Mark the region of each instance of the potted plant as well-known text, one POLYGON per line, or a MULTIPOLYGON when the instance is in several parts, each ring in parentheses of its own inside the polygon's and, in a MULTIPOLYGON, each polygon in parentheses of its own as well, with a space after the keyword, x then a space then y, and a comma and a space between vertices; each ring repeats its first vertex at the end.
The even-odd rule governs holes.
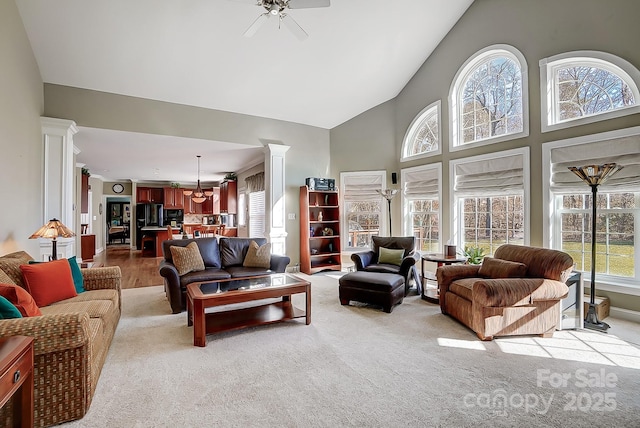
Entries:
POLYGON ((88 168, 83 167, 82 169, 81 167, 81 174, 85 176, 90 177, 90 173, 88 169, 88 168))
POLYGON ((482 247, 469 246, 465 246, 462 252, 462 256, 466 258, 468 264, 478 265, 482 263, 482 259, 485 257, 484 250, 482 247))
POLYGON ((235 173, 231 172, 229 173, 227 173, 224 178, 225 181, 233 181, 237 180, 237 177, 235 173))

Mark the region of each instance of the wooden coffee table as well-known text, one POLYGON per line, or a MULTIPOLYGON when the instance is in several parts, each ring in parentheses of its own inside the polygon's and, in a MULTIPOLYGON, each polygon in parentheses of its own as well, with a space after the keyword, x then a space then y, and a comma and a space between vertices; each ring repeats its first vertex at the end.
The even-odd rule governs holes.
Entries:
POLYGON ((310 283, 295 276, 285 273, 241 279, 236 278, 227 280, 196 282, 187 285, 187 321, 189 326, 194 325, 194 346, 206 347, 206 335, 216 333, 284 321, 304 317, 308 326, 311 322, 311 296, 310 283), (282 297, 281 301, 272 302, 257 306, 243 307, 207 313, 207 308, 255 301, 282 297), (305 292, 306 298, 305 310, 298 309, 291 303, 291 295, 305 292))

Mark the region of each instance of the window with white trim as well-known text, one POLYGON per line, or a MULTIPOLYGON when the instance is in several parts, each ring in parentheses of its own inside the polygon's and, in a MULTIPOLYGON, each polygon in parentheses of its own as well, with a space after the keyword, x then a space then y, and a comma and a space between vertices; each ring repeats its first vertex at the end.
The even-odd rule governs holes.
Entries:
POLYGON ((528 236, 529 210, 529 148, 494 153, 451 161, 450 168, 454 185, 452 199, 454 206, 453 237, 456 244, 461 249, 466 246, 483 248, 488 255, 492 255, 499 246, 507 243, 519 245, 527 245, 529 240, 528 236))
POLYGON ((451 117, 450 129, 452 138, 452 150, 458 150, 474 145, 488 144, 528 136, 528 85, 526 60, 518 50, 508 45, 493 45, 476 53, 460 68, 453 81, 450 93, 451 117))
POLYGON ((441 102, 438 101, 428 106, 419 113, 410 125, 407 131, 403 142, 402 155, 401 161, 406 161, 432 155, 441 154, 440 142, 441 138, 440 125, 439 127, 441 102))
POLYGON ((264 237, 266 228, 265 215, 265 190, 258 191, 249 193, 249 237, 264 237))
POLYGON ((640 82, 640 72, 631 64, 622 58, 604 52, 592 51, 576 51, 562 54, 540 60, 541 88, 547 88, 541 92, 542 132, 614 118, 639 112, 640 93, 638 89, 640 82))
POLYGON ((401 177, 404 217, 404 224, 405 236, 414 236, 416 240, 416 250, 422 252, 440 252, 441 247, 440 236, 440 223, 441 163, 425 165, 401 170, 401 177))
POLYGON ((386 182, 386 171, 366 171, 364 172, 348 172, 340 174, 341 195, 343 211, 341 229, 349 232, 346 239, 342 239, 342 245, 346 248, 368 248, 371 244, 371 236, 386 232, 386 209, 383 210, 382 198, 378 190, 382 190, 386 182), (381 227, 385 230, 380 231, 381 227))
POLYGON ((623 130, 543 144, 543 164, 549 172, 543 171, 543 176, 550 177, 549 183, 545 183, 550 199, 551 212, 545 214, 549 219, 547 238, 551 247, 565 251, 573 257, 577 270, 584 271, 588 278, 591 270, 592 214, 593 195, 590 187, 567 168, 571 166, 581 166, 616 162, 624 167, 598 187, 596 200, 597 214, 595 235, 596 239, 596 270, 598 282, 627 285, 639 288, 640 273, 635 267, 640 261, 640 255, 636 255, 635 247, 640 244, 636 231, 640 229, 640 126, 627 130, 623 130))

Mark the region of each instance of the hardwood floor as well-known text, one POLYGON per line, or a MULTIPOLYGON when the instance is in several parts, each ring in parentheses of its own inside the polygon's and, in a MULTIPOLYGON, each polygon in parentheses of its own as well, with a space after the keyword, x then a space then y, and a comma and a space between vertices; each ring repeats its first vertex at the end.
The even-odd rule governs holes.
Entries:
POLYGON ((122 273, 122 289, 161 285, 164 283, 162 278, 159 274, 159 265, 163 258, 161 257, 142 257, 141 251, 131 248, 128 243, 120 245, 108 245, 105 251, 94 257, 94 263, 104 266, 120 266, 122 273))

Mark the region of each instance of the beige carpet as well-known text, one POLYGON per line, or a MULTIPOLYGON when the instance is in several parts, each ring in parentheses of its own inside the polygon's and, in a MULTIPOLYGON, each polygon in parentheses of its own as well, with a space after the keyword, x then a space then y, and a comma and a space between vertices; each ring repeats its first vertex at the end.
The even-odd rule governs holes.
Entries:
POLYGON ((563 331, 548 339, 526 337, 480 342, 472 331, 439 312, 439 308, 412 294, 390 314, 362 305, 344 307, 339 304, 337 276, 323 273, 310 277, 312 282, 312 325, 296 321, 210 336, 206 348, 192 347, 192 329, 186 326, 186 314, 171 315, 161 286, 123 290, 123 315, 105 365, 89 413, 82 419, 65 426, 94 427, 325 427, 470 426, 621 427, 640 426, 640 349, 613 336, 584 331, 563 331))

